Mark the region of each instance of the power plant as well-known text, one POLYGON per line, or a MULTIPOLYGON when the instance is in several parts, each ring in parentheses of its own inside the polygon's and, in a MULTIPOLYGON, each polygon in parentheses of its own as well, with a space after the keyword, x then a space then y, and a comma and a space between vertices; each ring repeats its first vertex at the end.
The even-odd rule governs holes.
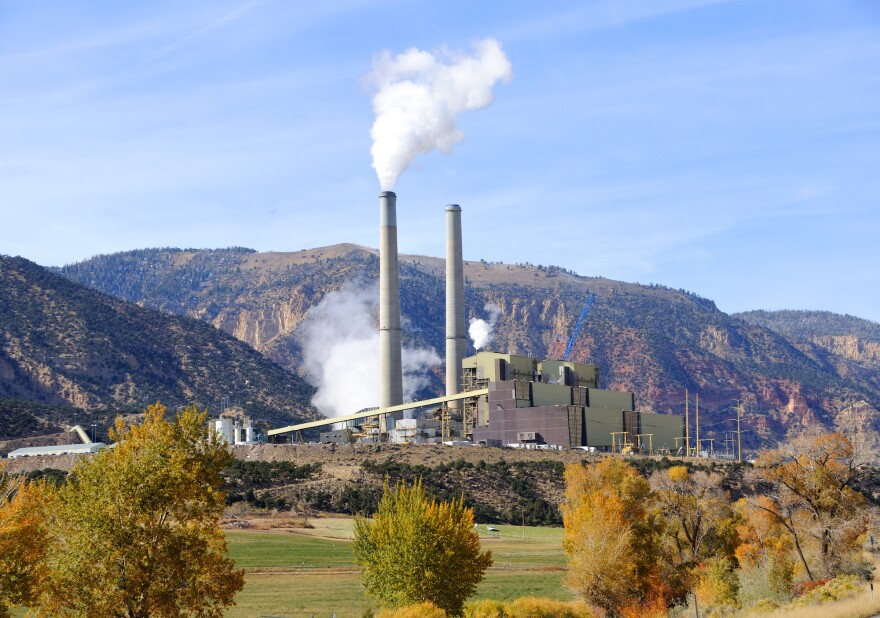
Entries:
POLYGON ((525 356, 484 352, 465 358, 466 345, 461 208, 453 203, 446 207, 446 396, 403 404, 400 305, 397 244, 396 194, 388 190, 380 194, 379 407, 348 415, 269 430, 269 438, 336 425, 342 426, 321 434, 321 442, 371 442, 460 443, 527 448, 574 448, 618 452, 639 451, 675 454, 684 448, 685 424, 682 416, 636 412, 633 393, 599 388, 599 367, 565 360, 541 360, 525 356))

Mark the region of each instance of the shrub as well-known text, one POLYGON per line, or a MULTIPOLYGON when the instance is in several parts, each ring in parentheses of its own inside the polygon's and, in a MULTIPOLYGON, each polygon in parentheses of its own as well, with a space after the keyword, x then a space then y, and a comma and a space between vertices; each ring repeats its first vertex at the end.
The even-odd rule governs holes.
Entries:
POLYGON ((393 610, 384 610, 376 614, 376 618, 447 618, 447 613, 442 609, 430 602, 425 602, 417 604, 411 605, 393 610))
POLYGON ((790 594, 794 572, 794 562, 789 558, 785 556, 774 556, 770 561, 768 573, 768 579, 771 589, 778 594, 790 594))
POLYGON ((492 599, 487 599, 473 604, 469 604, 465 609, 465 616, 468 618, 510 618, 506 611, 506 604, 492 599))
POLYGON ((596 618, 597 614, 593 609, 581 602, 566 602, 544 598, 534 597, 521 597, 509 603, 504 603, 493 600, 485 600, 469 605, 465 608, 465 617, 470 618, 596 618))
POLYGON ((760 600, 749 608, 750 612, 757 613, 769 613, 775 611, 781 607, 779 603, 769 598, 765 598, 760 600))
POLYGON ((793 604, 795 606, 802 606, 825 602, 836 601, 856 594, 862 590, 864 585, 862 580, 858 577, 853 575, 844 575, 832 579, 819 586, 814 587, 796 599, 793 604))
POLYGON ((522 597, 510 603, 507 610, 509 618, 595 618, 596 614, 586 605, 581 602, 567 602, 535 597, 522 597))
POLYGON ((704 572, 701 577, 698 591, 700 599, 708 605, 725 607, 738 607, 739 579, 730 560, 726 557, 718 557, 708 561, 704 572))

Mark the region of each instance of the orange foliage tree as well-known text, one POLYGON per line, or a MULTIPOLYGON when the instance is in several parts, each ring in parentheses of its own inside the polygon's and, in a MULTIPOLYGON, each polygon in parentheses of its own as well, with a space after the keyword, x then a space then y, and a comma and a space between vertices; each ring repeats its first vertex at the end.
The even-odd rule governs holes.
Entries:
POLYGON ((772 499, 766 496, 760 495, 750 499, 742 498, 733 505, 737 515, 737 533, 740 541, 736 551, 736 558, 742 568, 766 567, 768 574, 769 583, 772 589, 778 593, 788 594, 792 583, 794 563, 790 558, 794 548, 790 535, 773 514, 776 506, 772 499))
POLYGON ((566 492, 562 509, 565 528, 563 546, 569 557, 569 569, 565 583, 588 601, 613 613, 620 613, 636 607, 643 616, 647 606, 665 606, 665 601, 657 602, 658 596, 663 596, 664 587, 659 577, 658 556, 658 540, 656 527, 646 508, 650 491, 649 483, 633 468, 620 459, 608 457, 596 464, 585 467, 577 464, 569 464, 565 470, 566 492))
POLYGON ((21 476, 13 477, 5 474, 3 465, 0 469, 0 618, 9 617, 9 607, 29 604, 36 600, 44 584, 47 572, 45 560, 49 543, 45 528, 46 521, 45 500, 48 489, 44 483, 26 483, 21 476))

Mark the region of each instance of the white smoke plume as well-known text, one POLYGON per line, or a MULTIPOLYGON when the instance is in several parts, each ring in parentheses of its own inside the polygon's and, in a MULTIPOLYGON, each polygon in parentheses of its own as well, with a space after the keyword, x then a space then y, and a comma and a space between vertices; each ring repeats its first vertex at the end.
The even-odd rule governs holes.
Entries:
POLYGON ((469 323, 468 333, 473 342, 475 350, 479 350, 485 348, 492 340, 494 335, 494 331, 501 314, 501 310, 496 306, 492 304, 485 304, 484 309, 489 315, 488 321, 476 318, 472 318, 469 323))
POLYGON ((464 111, 477 110, 487 107, 493 102, 493 86, 500 80, 506 83, 512 78, 511 64, 498 41, 490 38, 474 43, 472 55, 442 50, 434 54, 413 48, 395 56, 386 51, 375 58, 373 70, 365 80, 375 91, 371 102, 376 119, 371 129, 373 166, 377 173, 382 190, 391 190, 399 177, 419 154, 425 155, 434 150, 449 154, 454 146, 465 138, 456 125, 456 115, 464 111))
MULTIPOLYGON (((379 405, 379 338, 376 319, 378 311, 378 289, 352 285, 340 291, 328 293, 323 300, 309 311, 307 317, 299 327, 303 353, 303 364, 307 380, 318 389, 311 403, 325 416, 332 417, 353 414, 364 408, 379 405)), ((403 347, 402 353, 404 401, 413 401, 416 392, 429 383, 428 370, 441 364, 441 359, 434 350, 403 347)))

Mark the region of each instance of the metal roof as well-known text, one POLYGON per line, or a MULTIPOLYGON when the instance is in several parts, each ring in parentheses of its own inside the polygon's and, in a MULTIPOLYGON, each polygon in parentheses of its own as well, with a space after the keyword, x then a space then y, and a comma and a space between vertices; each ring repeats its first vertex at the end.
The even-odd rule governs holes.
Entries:
POLYGON ((7 457, 12 460, 19 457, 38 456, 46 456, 70 454, 88 454, 96 452, 106 447, 106 443, 98 442, 99 443, 81 444, 70 444, 20 448, 10 452, 7 457))

